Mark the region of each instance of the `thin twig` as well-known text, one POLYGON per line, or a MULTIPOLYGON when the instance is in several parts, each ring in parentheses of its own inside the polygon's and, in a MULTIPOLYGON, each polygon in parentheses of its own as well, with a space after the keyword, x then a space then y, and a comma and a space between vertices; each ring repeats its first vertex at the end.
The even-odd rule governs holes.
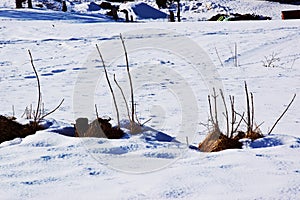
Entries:
POLYGON ((245 112, 242 113, 244 114, 241 114, 235 111, 236 114, 242 118, 242 122, 243 120, 247 125, 247 122, 244 118, 245 112))
POLYGON ((117 86, 119 89, 121 93, 126 106, 128 118, 129 118, 129 121, 131 121, 130 116, 129 108, 128 103, 125 97, 123 90, 117 81, 115 77, 115 73, 113 76, 114 77, 114 81, 117 86))
POLYGON ((224 66, 220 58, 217 48, 215 47, 216 54, 222 67, 224 67, 224 66))
POLYGON ((254 102, 253 93, 251 92, 250 91, 251 103, 252 114, 251 119, 251 128, 253 128, 254 122, 254 102))
POLYGON ((255 133, 259 128, 260 126, 264 124, 264 121, 258 125, 257 124, 254 130, 255 133))
POLYGON ((249 132, 249 134, 252 130, 251 118, 250 105, 249 95, 246 81, 245 84, 245 92, 246 96, 247 112, 247 132, 249 132))
POLYGON ((29 113, 29 115, 27 119, 32 119, 32 116, 31 116, 33 112, 32 108, 32 104, 30 104, 30 107, 28 115, 29 113))
POLYGON ((241 115, 236 112, 235 113, 239 115, 240 115, 241 118, 236 127, 234 131, 232 132, 235 133, 237 131, 241 123, 244 119, 244 113, 245 115, 244 111, 242 115, 241 115))
POLYGON ((287 111, 293 102, 296 96, 296 95, 295 93, 292 99, 285 110, 284 111, 276 121, 270 130, 268 134, 268 135, 271 134, 271 133, 275 127, 287 111))
POLYGON ((237 43, 235 43, 235 67, 238 67, 238 63, 237 52, 237 43))
POLYGON ((126 62, 127 71, 130 84, 131 94, 131 102, 132 100, 131 105, 132 109, 131 118, 133 125, 134 123, 134 117, 135 113, 134 108, 134 97, 133 88, 131 76, 129 69, 129 65, 128 56, 124 40, 122 36, 122 34, 120 34, 120 38, 123 46, 126 62))
POLYGON ((147 120, 140 125, 143 126, 147 123, 153 119, 151 118, 147 120))
POLYGON ((97 50, 102 62, 106 78, 108 84, 112 95, 116 111, 118 124, 118 128, 120 128, 120 124, 119 113, 116 101, 115 95, 112 88, 111 84, 109 80, 108 75, 104 61, 103 57, 97 44, 96 45, 97 50))
POLYGON ((96 103, 95 105, 95 111, 97 119, 99 119, 98 111, 96 103))
POLYGON ((217 97, 216 92, 214 87, 213 90, 213 95, 214 101, 214 105, 215 111, 214 109, 215 113, 215 120, 216 128, 219 129, 218 119, 217 112, 217 97))
POLYGON ((232 113, 231 120, 231 129, 230 138, 234 137, 233 136, 234 130, 234 125, 236 121, 236 116, 234 106, 234 96, 229 96, 230 101, 231 105, 231 115, 232 113))
POLYGON ((208 100, 210 113, 210 117, 212 122, 212 125, 215 126, 214 117, 213 119, 212 111, 211 98, 209 94, 208 96, 208 100))
POLYGON ((61 106, 64 101, 64 99, 62 99, 62 100, 58 106, 48 113, 44 115, 41 117, 40 117, 39 121, 40 121, 46 117, 47 116, 53 113, 61 106))
POLYGON ((137 104, 133 104, 135 105, 135 117, 139 125, 141 126, 142 124, 139 120, 139 118, 138 118, 136 110, 137 110, 136 107, 137 104))
POLYGON ((30 50, 28 50, 29 56, 30 56, 31 64, 33 68, 34 72, 36 76, 38 87, 38 99, 36 112, 34 118, 34 122, 36 123, 38 121, 38 117, 39 111, 41 100, 41 89, 39 77, 35 67, 33 61, 32 55, 30 50))
POLYGON ((221 96, 225 109, 225 114, 224 115, 226 119, 226 124, 227 130, 226 134, 229 138, 229 120, 228 111, 224 95, 222 90, 220 88, 220 92, 221 96))

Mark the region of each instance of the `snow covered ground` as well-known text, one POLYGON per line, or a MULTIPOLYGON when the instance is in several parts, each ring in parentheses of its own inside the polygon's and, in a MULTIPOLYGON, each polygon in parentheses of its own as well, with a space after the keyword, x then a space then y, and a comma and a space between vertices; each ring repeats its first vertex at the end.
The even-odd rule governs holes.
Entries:
MULTIPOLYGON (((17 139, 0 144, 0 199, 185 199, 298 199, 300 194, 300 117, 299 113, 300 75, 300 31, 299 20, 282 20, 237 22, 131 23, 115 23, 105 16, 100 17, 89 13, 65 13, 46 10, 14 10, 12 1, 3 1, 0 11, 0 84, 1 114, 12 115, 12 105, 19 120, 26 107, 31 104, 36 105, 37 94, 36 81, 30 62, 28 50, 32 53, 35 65, 40 76, 44 103, 46 111, 53 109, 64 98, 63 106, 47 119, 51 127, 23 139, 17 139), (283 111, 294 94, 298 95, 290 109, 274 130, 273 134, 253 142, 246 142, 241 150, 228 150, 216 153, 203 153, 187 148, 184 137, 189 136, 189 144, 197 146, 204 138, 208 131, 199 123, 206 123, 208 116, 207 96, 211 86, 221 84, 226 95, 235 95, 237 108, 242 109, 245 105, 243 85, 246 80, 250 90, 254 93, 256 121, 259 125, 263 121, 261 128, 265 134, 283 111), (142 122, 152 118, 145 126, 153 128, 139 135, 129 136, 120 140, 111 140, 95 138, 75 138, 62 135, 71 132, 76 118, 83 115, 94 117, 94 104, 98 105, 99 116, 111 116, 113 125, 117 123, 110 93, 106 83, 95 45, 99 44, 107 64, 110 77, 115 74, 124 91, 128 90, 125 61, 119 36, 121 32, 124 36, 128 48, 131 70, 136 93, 137 114, 142 122), (263 67, 263 60, 273 54, 281 60, 275 62, 276 67, 272 68, 263 67), (235 44, 238 52, 238 66, 235 66, 234 53, 235 44), (165 134, 175 137, 180 143, 168 138, 165 134)), ((275 6, 279 10, 286 9, 289 5, 257 1, 224 1, 221 5, 236 5, 235 9, 241 13, 249 7, 259 14, 269 15, 279 20, 278 12, 263 5, 275 6), (240 6, 248 3, 248 7, 240 6)), ((127 119, 125 107, 115 86, 121 113, 121 119, 127 119)), ((195 14, 191 21, 197 21, 199 17, 195 14)))

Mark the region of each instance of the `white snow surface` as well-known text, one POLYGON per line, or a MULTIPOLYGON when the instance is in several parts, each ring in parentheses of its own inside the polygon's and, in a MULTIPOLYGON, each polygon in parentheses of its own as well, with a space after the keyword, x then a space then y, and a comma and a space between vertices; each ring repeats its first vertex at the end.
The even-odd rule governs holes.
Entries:
MULTIPOLYGON (((300 31, 299 20, 280 20, 280 10, 299 7, 261 1, 216 1, 217 4, 224 5, 237 12, 253 12, 274 17, 272 21, 220 22, 196 22, 205 15, 193 15, 189 12, 186 18, 193 22, 174 23, 146 21, 142 23, 115 23, 105 16, 84 12, 65 13, 46 10, 13 9, 14 1, 3 0, 0 5, 0 84, 1 114, 11 116, 13 105, 15 114, 19 121, 25 121, 21 117, 26 106, 36 105, 37 95, 36 81, 27 50, 31 51, 40 79, 45 110, 49 111, 57 106, 61 99, 66 99, 59 110, 49 116, 45 121, 50 127, 33 135, 0 143, 0 199, 300 199, 300 117, 299 113, 300 101, 300 31), (244 141, 243 149, 235 150, 227 150, 215 153, 205 153, 187 148, 184 141, 166 141, 167 135, 176 139, 182 135, 180 121, 183 112, 179 106, 187 101, 176 98, 181 95, 182 82, 188 83, 195 96, 197 107, 196 120, 189 120, 193 115, 188 112, 187 117, 194 132, 188 133, 190 145, 197 146, 205 137, 207 130, 199 123, 206 123, 209 115, 207 103, 208 83, 195 76, 194 72, 204 70, 199 66, 191 66, 190 62, 179 56, 174 52, 166 52, 158 48, 138 49, 130 49, 130 41, 141 40, 141 44, 149 39, 149 35, 141 34, 144 29, 151 30, 163 29, 171 31, 169 35, 157 34, 150 35, 151 41, 160 40, 165 37, 173 39, 175 48, 190 48, 179 42, 176 38, 187 38, 204 50, 198 56, 205 56, 210 59, 222 82, 225 95, 235 95, 237 109, 245 108, 244 81, 248 83, 249 90, 253 92, 255 104, 255 120, 259 125, 262 121, 261 130, 266 133, 283 111, 294 94, 298 95, 290 108, 271 134, 254 142, 244 141), (97 104, 99 115, 112 117, 112 125, 117 123, 111 96, 103 75, 103 69, 97 54, 95 43, 104 48, 106 43, 120 43, 119 49, 103 52, 104 56, 116 52, 117 57, 108 66, 109 77, 115 74, 125 91, 127 86, 125 62, 119 37, 120 32, 125 35, 125 41, 128 45, 129 57, 136 92, 137 114, 142 122, 151 118, 142 134, 130 135, 126 129, 126 112, 122 112, 122 127, 128 134, 121 140, 110 140, 102 138, 75 138, 62 135, 72 131, 73 124, 80 113, 76 106, 85 106, 85 102, 77 101, 76 87, 83 81, 92 82, 95 86, 93 103, 97 104), (280 59, 274 63, 275 67, 265 68, 262 61, 273 54, 280 59), (234 48, 236 44, 238 55, 238 67, 234 62, 234 48), (90 68, 94 69, 100 75, 90 76, 90 68), (148 77, 152 73, 158 76, 148 77), (170 91, 174 84, 176 89, 170 91), (77 80, 82 76, 85 80, 77 80)), ((83 88, 82 93, 89 89, 83 88)))

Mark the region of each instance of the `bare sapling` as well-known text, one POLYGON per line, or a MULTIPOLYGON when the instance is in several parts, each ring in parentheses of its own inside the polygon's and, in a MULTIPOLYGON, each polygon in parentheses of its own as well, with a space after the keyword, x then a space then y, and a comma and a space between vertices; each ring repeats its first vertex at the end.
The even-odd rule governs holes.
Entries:
POLYGON ((135 109, 134 94, 132 80, 129 67, 129 63, 127 50, 125 44, 125 42, 122 36, 122 34, 120 34, 120 38, 122 43, 123 48, 126 62, 126 67, 129 81, 130 85, 131 103, 131 114, 130 129, 132 134, 137 133, 139 133, 141 130, 141 126, 140 124, 135 122, 135 109))
MULTIPOLYGON (((31 53, 29 49, 28 51, 32 67, 35 74, 37 80, 38 96, 37 107, 35 111, 33 111, 32 106, 32 104, 30 104, 29 109, 27 106, 26 108, 23 115, 21 117, 26 116, 26 118, 30 120, 33 118, 33 121, 31 121, 27 124, 21 124, 15 121, 15 117, 11 118, 6 117, 0 115, 0 143, 6 141, 19 137, 23 138, 29 135, 35 134, 37 130, 41 130, 45 128, 40 123, 42 119, 56 111, 62 104, 64 100, 62 100, 60 104, 53 110, 45 115, 44 111, 44 107, 42 103, 41 87, 39 77, 36 69, 34 65, 33 58, 31 53)), ((14 106, 13 107, 13 116, 15 115, 14 106)))
POLYGON ((32 55, 30 50, 28 50, 28 51, 30 58, 32 67, 36 76, 37 82, 38 92, 38 96, 37 107, 34 118, 34 126, 37 126, 38 120, 39 110, 41 103, 41 89, 39 77, 35 67, 33 61, 32 55))
POLYGON ((115 95, 110 82, 106 68, 106 67, 103 57, 99 48, 97 44, 96 43, 96 47, 99 55, 102 62, 103 67, 104 69, 105 75, 110 91, 112 95, 115 108, 117 116, 118 129, 120 129, 120 125, 119 112, 118 107, 116 101, 115 95))
MULTIPOLYGON (((38 94, 38 98, 36 111, 34 113, 34 120, 32 124, 33 124, 34 129, 38 129, 39 124, 41 120, 42 120, 47 116, 53 113, 61 106, 64 101, 64 99, 60 102, 58 106, 48 113, 43 115, 42 116, 42 111, 41 107, 42 105, 42 97, 40 81, 37 71, 34 65, 33 58, 30 50, 28 50, 28 52, 30 57, 30 61, 34 72, 37 80, 38 94)), ((29 112, 29 115, 31 115, 32 111, 32 105, 29 112)))
POLYGON ((126 67, 129 80, 130 85, 131 99, 131 112, 132 110, 131 116, 131 120, 133 124, 135 122, 134 117, 135 117, 135 113, 134 108, 135 110, 134 101, 134 97, 133 86, 130 72, 129 67, 129 63, 128 56, 124 40, 122 36, 122 34, 120 34, 120 38, 123 46, 125 57, 126 63, 126 67))
POLYGON ((273 52, 270 56, 264 56, 264 59, 266 60, 262 60, 263 66, 266 67, 277 67, 277 64, 276 63, 280 61, 280 58, 277 56, 280 54, 276 53, 273 52))

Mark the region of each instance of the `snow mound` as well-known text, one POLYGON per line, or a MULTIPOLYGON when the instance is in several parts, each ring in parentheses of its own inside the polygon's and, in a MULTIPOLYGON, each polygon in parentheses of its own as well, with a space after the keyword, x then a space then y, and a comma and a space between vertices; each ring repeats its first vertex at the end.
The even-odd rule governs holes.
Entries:
POLYGON ((142 2, 137 2, 139 3, 128 3, 120 5, 120 9, 118 10, 122 10, 124 9, 129 11, 127 12, 131 13, 128 15, 134 15, 136 18, 137 19, 141 20, 146 19, 164 19, 168 18, 168 15, 164 12, 161 11, 146 3, 142 2))

